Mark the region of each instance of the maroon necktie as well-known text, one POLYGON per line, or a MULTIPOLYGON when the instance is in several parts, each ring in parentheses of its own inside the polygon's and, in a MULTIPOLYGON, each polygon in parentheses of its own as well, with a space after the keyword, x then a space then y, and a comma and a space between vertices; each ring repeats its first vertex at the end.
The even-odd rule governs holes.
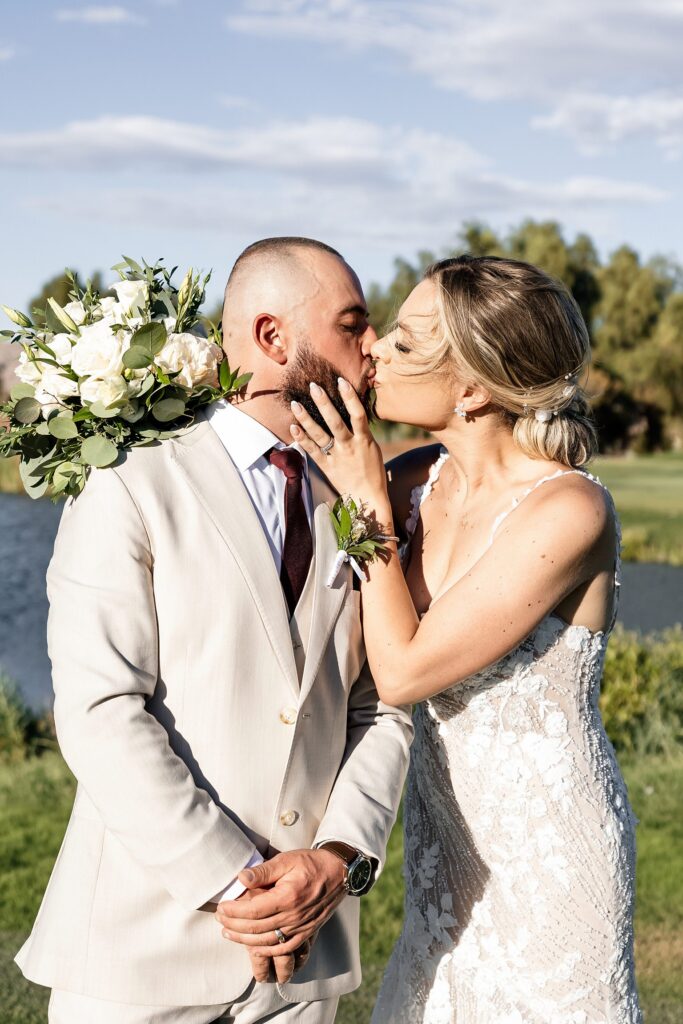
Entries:
POLYGON ((286 479, 285 498, 285 535, 280 578, 291 617, 301 595, 308 573, 312 557, 313 549, 311 532, 303 498, 304 459, 295 449, 287 448, 282 450, 272 449, 267 453, 268 460, 285 474, 286 479))

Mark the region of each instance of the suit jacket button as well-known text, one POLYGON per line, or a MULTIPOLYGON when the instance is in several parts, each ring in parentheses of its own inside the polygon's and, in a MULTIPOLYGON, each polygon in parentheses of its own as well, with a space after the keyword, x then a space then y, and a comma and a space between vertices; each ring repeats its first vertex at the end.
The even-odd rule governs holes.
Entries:
POLYGON ((292 707, 285 707, 280 712, 280 719, 283 724, 290 725, 295 725, 297 718, 297 710, 292 707))
POLYGON ((280 817, 280 821, 283 826, 291 826, 295 824, 299 817, 299 815, 296 811, 292 810, 287 810, 282 813, 280 817))

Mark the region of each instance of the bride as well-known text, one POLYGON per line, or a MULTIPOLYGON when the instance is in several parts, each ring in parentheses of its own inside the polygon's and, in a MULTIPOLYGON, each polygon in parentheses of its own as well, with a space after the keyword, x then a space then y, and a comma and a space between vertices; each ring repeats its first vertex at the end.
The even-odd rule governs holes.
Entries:
POLYGON ((614 623, 619 585, 619 529, 611 496, 583 467, 595 452, 595 435, 579 380, 589 358, 589 340, 580 312, 564 287, 530 265, 508 259, 462 257, 435 263, 404 303, 394 331, 372 345, 378 415, 427 429, 439 443, 395 459, 386 470, 357 395, 345 381, 339 381, 350 430, 320 387, 310 388, 327 432, 294 402, 292 433, 340 491, 362 498, 388 533, 401 532, 401 554, 389 543, 387 556, 373 563, 361 588, 367 656, 382 701, 415 705, 416 732, 405 802, 405 921, 374 1011, 373 1024, 634 1024, 641 1021, 633 962, 634 816, 597 704, 606 644, 614 623))

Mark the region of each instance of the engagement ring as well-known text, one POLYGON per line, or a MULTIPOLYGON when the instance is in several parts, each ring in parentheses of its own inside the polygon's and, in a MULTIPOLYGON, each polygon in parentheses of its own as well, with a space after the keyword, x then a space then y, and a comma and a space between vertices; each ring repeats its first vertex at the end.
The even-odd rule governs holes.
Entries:
POLYGON ((324 446, 320 449, 322 453, 328 455, 335 443, 335 439, 331 438, 329 442, 324 446))

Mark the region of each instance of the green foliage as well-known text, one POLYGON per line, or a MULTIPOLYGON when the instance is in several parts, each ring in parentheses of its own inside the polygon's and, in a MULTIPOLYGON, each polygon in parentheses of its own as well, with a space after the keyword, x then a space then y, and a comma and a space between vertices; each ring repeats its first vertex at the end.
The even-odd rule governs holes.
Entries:
POLYGON ((17 687, 6 675, 0 673, 0 763, 14 763, 24 759, 27 753, 26 730, 28 719, 28 713, 17 687))
POLYGON ((600 706, 606 729, 616 749, 628 754, 665 754, 673 757, 683 747, 683 630, 680 626, 644 637, 617 626, 608 644, 600 706))
POLYGON ((51 714, 37 715, 27 707, 16 684, 0 669, 0 764, 15 764, 26 759, 29 755, 41 753, 55 747, 54 726, 51 714))

